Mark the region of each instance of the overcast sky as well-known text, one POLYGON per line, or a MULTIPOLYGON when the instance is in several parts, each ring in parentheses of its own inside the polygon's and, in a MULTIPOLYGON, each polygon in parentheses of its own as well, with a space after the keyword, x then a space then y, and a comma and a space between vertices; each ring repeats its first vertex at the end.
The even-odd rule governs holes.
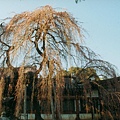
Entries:
POLYGON ((88 32, 84 34, 86 38, 84 38, 85 42, 86 45, 98 54, 101 55, 101 58, 117 66, 120 72, 120 25, 120 0, 87 0, 80 2, 77 4, 73 1, 75 0, 0 0, 0 20, 1 22, 3 18, 10 17, 18 13, 20 13, 26 11, 32 11, 37 8, 43 6, 47 5, 51 5, 54 8, 66 10, 66 11, 71 13, 76 19, 77 21, 82 22, 82 27, 88 32))

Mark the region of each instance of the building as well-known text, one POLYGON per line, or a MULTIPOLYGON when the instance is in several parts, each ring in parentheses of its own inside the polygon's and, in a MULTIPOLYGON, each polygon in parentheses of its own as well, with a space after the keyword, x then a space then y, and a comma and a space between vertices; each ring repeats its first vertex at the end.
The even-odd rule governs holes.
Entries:
MULTIPOLYGON (((85 82, 83 82, 77 81, 75 76, 64 76, 64 86, 62 90, 61 89, 62 94, 60 102, 60 112, 62 119, 63 120, 97 120, 102 119, 100 120, 106 119, 107 120, 111 118, 112 117, 118 120, 120 119, 120 103, 118 99, 120 90, 120 77, 113 79, 102 80, 98 81, 90 79, 85 82)), ((25 74, 28 75, 24 78, 28 80, 25 84, 24 94, 24 98, 22 103, 22 107, 19 119, 29 120, 33 120, 36 118, 47 120, 52 120, 52 113, 51 109, 48 109, 48 104, 46 99, 45 98, 37 99, 37 96, 34 95, 34 98, 31 105, 31 97, 33 85, 33 79, 35 79, 36 84, 34 84, 36 87, 38 78, 34 78, 35 72, 36 71, 34 71, 28 67, 26 70, 25 74)), ((8 97, 6 93, 7 93, 8 89, 7 89, 10 83, 11 76, 6 71, 5 79, 6 85, 4 91, 4 97, 7 97, 6 98, 3 102, 4 110, 6 110, 7 116, 12 116, 10 115, 14 113, 16 103, 14 94, 12 94, 8 97)), ((15 76, 13 83, 15 87, 16 83, 16 82, 18 75, 17 71, 16 74, 16 78, 15 76)), ((55 99, 54 94, 52 94, 53 98, 53 105, 55 99)), ((55 110, 55 115, 57 116, 58 112, 57 114, 55 110)), ((15 92, 13 88, 13 93, 15 92)), ((37 90, 35 89, 36 94, 37 90)), ((2 69, 1 72, 2 74, 2 69)))

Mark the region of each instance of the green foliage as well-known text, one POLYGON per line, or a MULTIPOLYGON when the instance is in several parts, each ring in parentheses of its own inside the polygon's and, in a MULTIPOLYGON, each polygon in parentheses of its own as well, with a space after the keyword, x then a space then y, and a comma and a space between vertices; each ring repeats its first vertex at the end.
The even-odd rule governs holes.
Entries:
MULTIPOLYGON (((80 0, 76 0, 74 1, 77 3, 82 1, 80 0)), ((86 0, 81 0, 83 1, 84 1, 86 0)))
POLYGON ((82 68, 76 67, 73 67, 69 68, 68 74, 71 74, 72 76, 76 76, 78 79, 83 81, 86 80, 91 79, 89 78, 94 77, 95 80, 99 80, 99 78, 95 70, 96 69, 90 68, 82 68))

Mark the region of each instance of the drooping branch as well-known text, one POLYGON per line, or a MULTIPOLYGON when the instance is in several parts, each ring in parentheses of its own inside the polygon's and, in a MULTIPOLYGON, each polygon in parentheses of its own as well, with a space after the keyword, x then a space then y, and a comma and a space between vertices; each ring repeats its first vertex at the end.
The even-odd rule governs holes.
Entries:
POLYGON ((38 43, 37 41, 34 41, 35 46, 36 50, 38 53, 39 54, 42 56, 43 56, 43 54, 39 48, 38 43))
POLYGON ((14 48, 15 47, 11 46, 3 41, 1 39, 3 38, 1 38, 5 33, 5 26, 1 25, 3 24, 1 22, 0 27, 2 30, 2 32, 0 36, 0 39, 1 46, 7 47, 7 50, 3 50, 6 52, 6 63, 8 67, 12 68, 13 66, 12 67, 10 60, 11 62, 10 57, 10 53, 14 48))
POLYGON ((11 62, 10 53, 14 48, 13 46, 11 47, 9 47, 7 51, 6 49, 6 63, 8 67, 9 68, 13 68, 13 65, 12 67, 10 60, 11 62))

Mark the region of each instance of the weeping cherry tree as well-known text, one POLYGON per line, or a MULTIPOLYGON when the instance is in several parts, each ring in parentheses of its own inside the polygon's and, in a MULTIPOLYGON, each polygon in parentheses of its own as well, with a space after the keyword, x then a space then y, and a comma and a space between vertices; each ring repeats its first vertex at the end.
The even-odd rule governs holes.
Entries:
MULTIPOLYGON (((4 76, 8 73, 10 77, 10 82, 13 83, 16 75, 16 69, 17 71, 17 77, 16 83, 8 86, 7 95, 14 92, 15 98, 16 99, 15 116, 18 117, 21 111, 21 107, 24 95, 24 86, 26 83, 29 84, 25 76, 26 71, 26 67, 30 66, 34 72, 37 79, 33 79, 31 84, 36 87, 32 87, 31 102, 32 104, 33 100, 33 96, 36 97, 37 102, 43 99, 47 99, 47 109, 52 112, 52 120, 61 120, 61 113, 60 113, 62 97, 62 91, 64 88, 64 83, 63 72, 60 71, 69 66, 75 65, 81 67, 83 71, 86 68, 92 68, 98 71, 97 73, 104 75, 104 76, 115 77, 116 75, 114 68, 111 64, 102 60, 96 58, 96 54, 85 46, 82 46, 82 40, 84 36, 83 33, 83 29, 78 23, 72 15, 65 11, 58 11, 54 9, 50 6, 45 6, 30 12, 27 11, 20 14, 17 14, 3 27, 1 23, 0 47, 0 65, 2 74, 0 80, 0 106, 2 109, 2 95, 3 97, 5 83, 4 76), (37 90, 37 96, 35 93, 37 90)), ((39 115, 36 119, 40 119, 39 115)))

